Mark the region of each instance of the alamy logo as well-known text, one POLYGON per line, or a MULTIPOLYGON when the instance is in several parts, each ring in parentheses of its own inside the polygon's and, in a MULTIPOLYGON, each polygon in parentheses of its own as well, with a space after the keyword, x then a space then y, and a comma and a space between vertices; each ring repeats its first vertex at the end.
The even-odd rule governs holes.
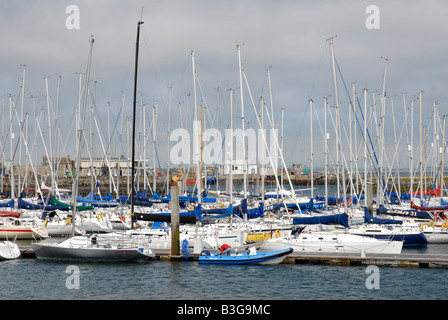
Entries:
POLYGON ((367 18, 365 22, 365 25, 367 29, 371 30, 376 29, 380 29, 380 11, 378 6, 374 5, 369 5, 368 7, 367 5, 365 12, 366 14, 370 14, 367 18))
POLYGON ((188 130, 180 128, 173 130, 170 135, 170 142, 177 142, 170 149, 170 160, 174 165, 187 164, 197 164, 200 162, 208 165, 225 164, 230 165, 231 161, 235 161, 234 163, 245 163, 249 165, 260 164, 264 164, 266 167, 277 168, 278 156, 277 129, 271 129, 268 134, 266 129, 247 129, 243 131, 242 129, 226 129, 224 135, 218 130, 212 128, 201 132, 201 128, 200 121, 193 121, 193 132, 192 136, 188 130))
POLYGON ((365 284, 367 289, 372 290, 372 289, 376 289, 376 290, 380 289, 380 275, 378 266, 373 265, 369 265, 366 269, 366 274, 370 274, 367 278, 365 284))
POLYGON ((80 272, 79 267, 78 267, 74 265, 68 265, 65 272, 69 275, 66 280, 66 288, 70 290, 73 289, 80 289, 80 272))
POLYGON ((78 6, 74 5, 70 5, 66 7, 66 11, 65 12, 70 15, 66 18, 66 28, 70 30, 75 29, 80 29, 80 11, 78 6))

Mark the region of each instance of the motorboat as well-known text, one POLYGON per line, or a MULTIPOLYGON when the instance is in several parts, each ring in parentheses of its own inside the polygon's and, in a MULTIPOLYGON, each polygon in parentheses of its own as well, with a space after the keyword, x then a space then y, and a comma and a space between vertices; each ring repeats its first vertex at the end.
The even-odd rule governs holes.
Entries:
POLYGON ((206 250, 202 251, 202 252, 198 259, 199 264, 278 264, 282 262, 287 256, 293 252, 293 248, 288 248, 279 250, 271 251, 258 251, 253 247, 249 247, 247 251, 243 252, 236 252, 227 254, 219 253, 211 253, 206 250))

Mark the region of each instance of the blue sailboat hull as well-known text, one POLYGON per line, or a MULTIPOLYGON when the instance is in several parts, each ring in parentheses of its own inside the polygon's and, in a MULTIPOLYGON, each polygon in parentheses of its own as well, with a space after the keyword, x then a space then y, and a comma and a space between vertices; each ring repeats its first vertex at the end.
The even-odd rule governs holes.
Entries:
POLYGON ((382 235, 378 235, 362 234, 365 236, 373 237, 380 240, 402 241, 404 246, 424 246, 428 243, 427 239, 423 233, 417 233, 413 234, 400 234, 382 235))

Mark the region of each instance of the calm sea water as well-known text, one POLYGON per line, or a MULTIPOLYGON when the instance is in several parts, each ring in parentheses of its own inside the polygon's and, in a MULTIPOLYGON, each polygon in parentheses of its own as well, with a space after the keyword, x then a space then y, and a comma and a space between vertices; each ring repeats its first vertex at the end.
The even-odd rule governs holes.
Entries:
MULTIPOLYGON (((380 267, 378 271, 378 287, 370 289, 366 284, 371 273, 363 266, 302 265, 296 264, 234 266, 230 265, 201 265, 197 262, 154 261, 135 263, 80 263, 46 262, 36 259, 23 258, 15 260, 0 262, 0 300, 185 300, 352 300, 417 300, 421 299, 428 300, 447 299, 448 269, 423 269, 388 267, 380 267), (73 288, 73 274, 68 267, 74 267, 79 271, 79 288, 73 288)), ((404 252, 425 253, 448 253, 448 245, 428 245, 427 249, 405 249, 404 252)))

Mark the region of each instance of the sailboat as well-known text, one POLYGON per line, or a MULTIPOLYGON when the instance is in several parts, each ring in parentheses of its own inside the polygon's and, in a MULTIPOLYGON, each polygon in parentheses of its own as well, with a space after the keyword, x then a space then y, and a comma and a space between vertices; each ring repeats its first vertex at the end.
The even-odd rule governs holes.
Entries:
POLYGON ((35 220, 30 220, 30 221, 19 218, 21 213, 15 212, 9 212, 9 215, 3 213, 0 217, 0 239, 39 239, 48 237, 48 233, 45 227, 42 225, 37 224, 35 220))
POLYGON ((155 256, 146 237, 138 237, 133 235, 129 235, 121 233, 109 233, 107 234, 94 234, 86 236, 73 236, 60 243, 55 244, 53 243, 41 242, 32 244, 35 253, 38 259, 43 260, 82 261, 91 262, 114 262, 129 261, 144 260, 155 256))
MULTIPOLYGON (((60 243, 51 243, 41 242, 32 244, 36 255, 38 259, 51 260, 78 261, 101 262, 132 261, 145 259, 155 257, 148 238, 124 233, 109 233, 99 235, 95 234, 79 236, 73 236, 66 240, 60 243)), ((80 150, 82 134, 83 116, 86 112, 83 112, 78 130, 77 145, 77 172, 79 172, 80 164, 80 150)), ((137 80, 138 54, 140 26, 143 22, 139 21, 137 30, 136 53, 135 71, 134 94, 135 95, 137 80)), ((93 43, 93 37, 91 43, 90 53, 85 85, 85 99, 86 101, 89 78, 93 43)), ((77 198, 78 190, 78 174, 74 186, 73 198, 75 203, 77 198)), ((134 188, 132 188, 131 205, 131 213, 133 213, 134 208, 134 188)), ((77 206, 73 204, 73 216, 76 217, 77 206)), ((134 159, 132 160, 132 176, 134 173, 134 159)), ((134 121, 133 140, 135 139, 135 123, 134 121)), ((133 158, 134 158, 134 141, 133 142, 133 158)), ((135 98, 134 100, 134 112, 135 110, 135 98)))

